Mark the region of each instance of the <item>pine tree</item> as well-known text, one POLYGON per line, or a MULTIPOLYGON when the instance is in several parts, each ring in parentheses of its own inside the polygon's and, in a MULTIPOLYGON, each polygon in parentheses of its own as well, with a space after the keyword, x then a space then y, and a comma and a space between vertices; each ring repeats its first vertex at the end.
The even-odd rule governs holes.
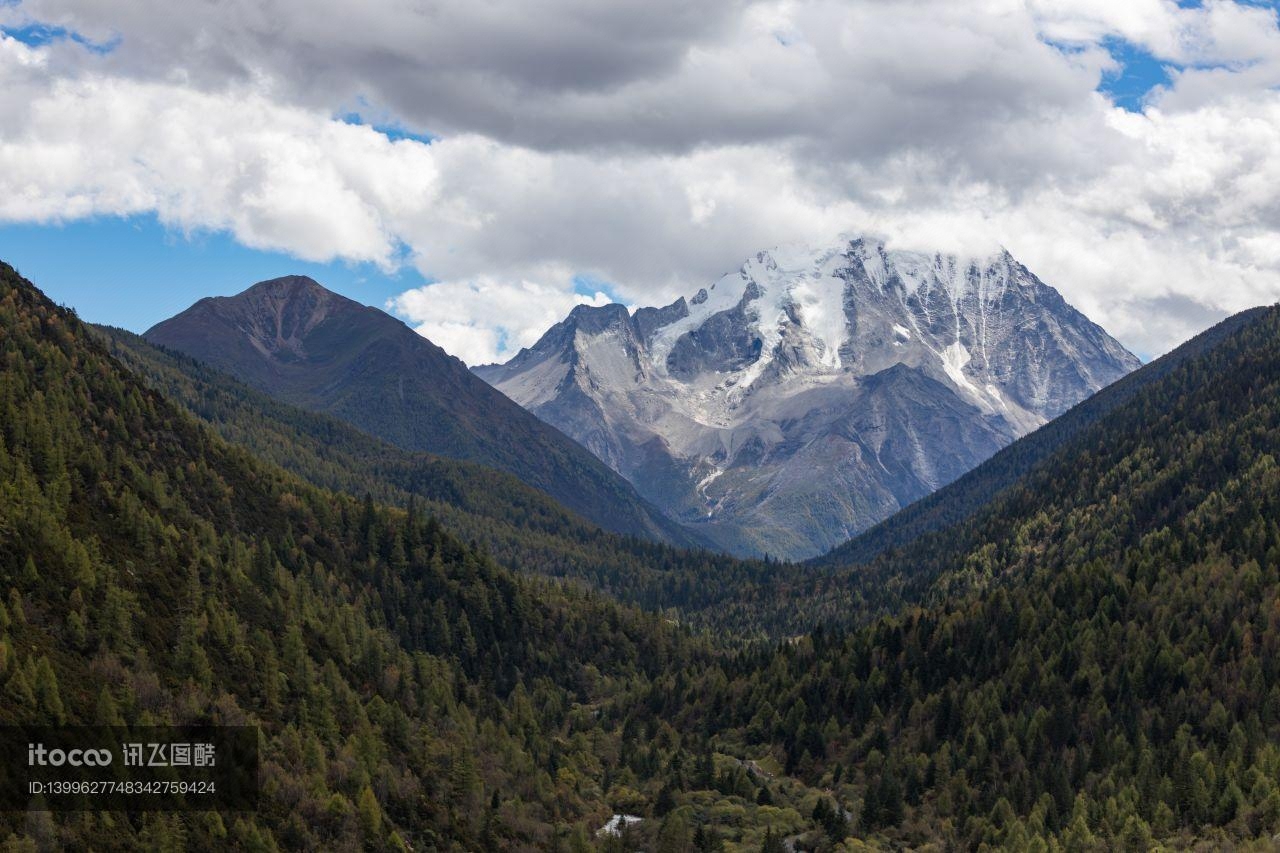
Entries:
POLYGON ((109 688, 104 686, 99 692, 95 707, 93 721, 95 725, 112 726, 119 726, 124 724, 113 696, 109 688))
POLYGON ((38 711, 48 719, 58 724, 65 723, 66 716, 55 672, 47 656, 41 656, 35 664, 31 679, 32 691, 38 711))
POLYGON ((786 853, 786 847, 783 839, 776 835, 773 831, 772 827, 768 827, 762 842, 761 853, 786 853))
POLYGON ((383 825, 383 816, 381 807, 372 789, 366 785, 361 789, 356 806, 362 834, 366 843, 371 845, 381 838, 383 825))

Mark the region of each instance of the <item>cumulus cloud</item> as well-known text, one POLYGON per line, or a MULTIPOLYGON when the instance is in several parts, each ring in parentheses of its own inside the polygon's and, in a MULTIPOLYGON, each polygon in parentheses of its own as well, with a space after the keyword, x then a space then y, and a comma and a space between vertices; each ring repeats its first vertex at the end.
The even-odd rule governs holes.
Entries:
POLYGON ((393 300, 388 306, 417 326, 419 332, 471 365, 490 363, 500 353, 511 353, 534 344, 542 332, 559 322, 576 306, 583 304, 599 307, 613 301, 606 293, 597 291, 589 295, 572 291, 573 276, 563 270, 547 272, 540 280, 554 285, 531 281, 498 280, 488 276, 466 281, 447 281, 408 291, 393 300))
POLYGON ((413 264, 435 284, 407 293, 389 307, 472 364, 510 356, 580 303, 605 297, 578 293, 582 275, 605 282, 629 304, 654 304, 693 292, 761 248, 785 242, 821 242, 850 230, 883 234, 899 245, 960 251, 999 242, 1140 354, 1157 355, 1224 313, 1280 298, 1280 30, 1273 10, 1221 0, 1186 9, 1171 0, 987 0, 973 5, 933 0, 724 0, 694 8, 679 2, 372 2, 357 20, 316 3, 28 1, 0 8, 0 24, 42 20, 117 46, 104 55, 65 41, 34 48, 0 37, 0 218, 21 221, 153 212, 178 230, 227 229, 246 245, 290 251, 301 257, 413 264), (1122 111, 1096 91, 1102 75, 1119 70, 1108 48, 1119 38, 1171 64, 1170 85, 1152 93, 1142 114, 1122 111), (333 118, 351 110, 438 136, 434 143, 400 140, 333 118))
POLYGON ((177 86, 100 78, 47 81, 0 72, 5 93, 0 99, 9 121, 0 140, 0 218, 12 221, 53 221, 86 216, 155 212, 163 222, 182 230, 226 229, 248 246, 287 250, 305 259, 324 260, 339 257, 392 265, 399 238, 392 228, 392 216, 424 206, 434 181, 431 159, 417 143, 393 142, 377 132, 275 104, 247 90, 211 95, 177 86))

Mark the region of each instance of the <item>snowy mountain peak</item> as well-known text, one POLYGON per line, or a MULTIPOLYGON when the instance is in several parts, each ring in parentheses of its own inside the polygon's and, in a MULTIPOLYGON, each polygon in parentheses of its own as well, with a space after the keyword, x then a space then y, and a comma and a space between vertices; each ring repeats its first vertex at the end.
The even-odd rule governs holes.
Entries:
POLYGON ((839 541, 947 482, 996 450, 1139 365, 1136 359, 1003 250, 981 258, 888 249, 880 241, 854 236, 824 247, 781 246, 754 254, 736 271, 667 306, 627 312, 622 306, 579 307, 509 363, 476 369, 483 378, 592 449, 658 504, 739 552, 808 556, 839 541))
POLYGON ((684 337, 714 322, 714 331, 731 330, 740 338, 731 358, 715 364, 717 371, 737 374, 732 393, 738 396, 769 374, 769 368, 781 360, 782 370, 840 371, 846 367, 842 354, 854 333, 850 308, 895 297, 900 303, 918 302, 920 311, 905 311, 906 324, 891 324, 907 331, 892 343, 899 348, 914 338, 932 350, 939 367, 982 406, 990 409, 1001 404, 991 393, 963 379, 969 350, 960 316, 962 303, 971 298, 984 305, 1000 302, 1010 284, 1031 286, 1031 279, 1005 250, 984 258, 885 250, 884 244, 857 236, 830 247, 782 246, 757 253, 738 270, 692 296, 687 314, 654 334, 649 344, 650 367, 657 375, 692 377, 681 348, 701 348, 701 341, 684 337), (934 341, 919 329, 920 318, 932 322, 932 314, 949 309, 957 322, 952 339, 934 341))

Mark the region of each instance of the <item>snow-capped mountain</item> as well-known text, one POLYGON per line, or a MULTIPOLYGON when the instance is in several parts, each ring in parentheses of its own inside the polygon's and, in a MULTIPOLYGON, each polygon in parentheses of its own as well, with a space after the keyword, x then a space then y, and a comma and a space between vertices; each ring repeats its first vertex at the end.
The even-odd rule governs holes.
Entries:
POLYGON ((982 259, 886 250, 882 244, 855 238, 824 249, 776 249, 759 253, 734 273, 664 308, 580 307, 506 364, 480 367, 475 372, 526 408, 582 442, 668 513, 736 553, 803 558, 823 552, 964 473, 1004 446, 1140 365, 1140 361, 1006 252, 982 259))

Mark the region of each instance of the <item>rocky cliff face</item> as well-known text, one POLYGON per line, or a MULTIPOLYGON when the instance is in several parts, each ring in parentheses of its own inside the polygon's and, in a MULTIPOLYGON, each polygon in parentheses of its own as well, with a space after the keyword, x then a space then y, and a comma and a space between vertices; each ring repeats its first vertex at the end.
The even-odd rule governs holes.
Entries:
POLYGON ((506 364, 476 368, 478 374, 519 403, 583 443, 668 513, 736 553, 805 558, 826 550, 964 473, 1021 434, 1030 431, 1139 365, 1138 360, 1006 252, 978 260, 889 250, 861 238, 822 249, 777 249, 757 254, 737 272, 664 308, 581 307, 506 364))

